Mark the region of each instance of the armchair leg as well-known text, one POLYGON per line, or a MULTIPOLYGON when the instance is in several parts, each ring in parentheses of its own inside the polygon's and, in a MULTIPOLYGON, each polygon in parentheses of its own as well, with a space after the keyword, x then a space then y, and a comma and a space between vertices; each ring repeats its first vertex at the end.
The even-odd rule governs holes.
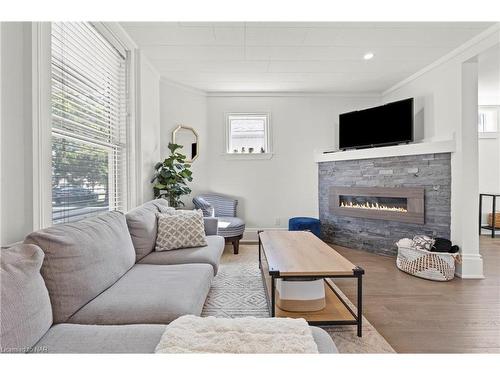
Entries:
POLYGON ((238 254, 239 252, 239 239, 236 239, 238 240, 233 241, 233 250, 234 254, 238 254))
POLYGON ((240 235, 239 236, 231 237, 229 237, 225 239, 226 243, 231 243, 233 246, 233 251, 236 256, 239 252, 239 243, 240 239, 244 236, 240 235))

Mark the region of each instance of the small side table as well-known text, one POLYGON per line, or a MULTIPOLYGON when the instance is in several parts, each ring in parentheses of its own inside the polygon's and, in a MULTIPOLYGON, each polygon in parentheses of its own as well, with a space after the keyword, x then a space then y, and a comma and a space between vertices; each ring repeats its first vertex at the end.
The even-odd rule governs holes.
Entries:
POLYGON ((479 199, 479 234, 481 235, 482 228, 483 229, 490 230, 491 232, 491 237, 495 239, 495 231, 500 229, 496 228, 496 198, 500 196, 500 194, 491 194, 481 193, 479 199), (487 196, 492 197, 492 225, 482 225, 482 205, 483 197, 484 197, 487 196))

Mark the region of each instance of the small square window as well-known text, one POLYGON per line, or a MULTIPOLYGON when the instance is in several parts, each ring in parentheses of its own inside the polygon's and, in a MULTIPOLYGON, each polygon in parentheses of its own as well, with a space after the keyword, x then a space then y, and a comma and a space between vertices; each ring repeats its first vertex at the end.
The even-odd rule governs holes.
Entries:
POLYGON ((227 145, 226 152, 229 154, 270 154, 269 129, 269 114, 227 114, 227 145))

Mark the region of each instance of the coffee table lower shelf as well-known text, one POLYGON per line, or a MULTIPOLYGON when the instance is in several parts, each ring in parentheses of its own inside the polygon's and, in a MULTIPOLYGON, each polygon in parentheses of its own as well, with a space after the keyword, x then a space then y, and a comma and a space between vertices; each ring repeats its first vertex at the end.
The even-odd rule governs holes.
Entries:
POLYGON ((348 304, 337 292, 334 288, 333 283, 330 279, 324 279, 325 285, 325 297, 326 307, 319 311, 305 312, 291 312, 280 309, 276 302, 277 298, 277 293, 272 293, 272 288, 275 283, 270 275, 266 275, 261 267, 263 280, 265 287, 267 303, 272 317, 304 318, 310 325, 354 325, 358 326, 358 336, 362 337, 362 317, 358 317, 356 313, 350 308, 348 304), (270 300, 274 294, 274 303, 270 300))
MULTIPOLYGON (((353 320, 353 316, 351 312, 343 303, 340 297, 336 293, 330 284, 331 280, 325 280, 325 297, 326 307, 319 311, 305 312, 292 312, 280 309, 280 307, 275 303, 275 317, 305 318, 309 323, 314 323, 321 324, 325 322, 334 321, 338 324, 342 324, 341 322, 345 322, 344 324, 356 324, 356 320, 353 320)), ((274 300, 277 300, 276 295, 274 300)))

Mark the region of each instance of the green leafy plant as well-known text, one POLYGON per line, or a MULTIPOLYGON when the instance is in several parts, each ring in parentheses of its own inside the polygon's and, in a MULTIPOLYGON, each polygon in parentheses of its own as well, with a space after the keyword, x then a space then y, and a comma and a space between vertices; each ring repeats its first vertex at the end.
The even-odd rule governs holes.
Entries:
POLYGON ((185 206, 181 199, 182 196, 191 193, 191 189, 187 186, 187 182, 191 182, 193 180, 192 176, 191 165, 186 162, 186 156, 177 151, 177 150, 182 148, 183 146, 169 142, 168 148, 172 154, 162 162, 158 162, 154 167, 155 171, 154 176, 150 183, 154 183, 153 188, 155 198, 163 198, 167 199, 171 207, 176 207, 185 206))

